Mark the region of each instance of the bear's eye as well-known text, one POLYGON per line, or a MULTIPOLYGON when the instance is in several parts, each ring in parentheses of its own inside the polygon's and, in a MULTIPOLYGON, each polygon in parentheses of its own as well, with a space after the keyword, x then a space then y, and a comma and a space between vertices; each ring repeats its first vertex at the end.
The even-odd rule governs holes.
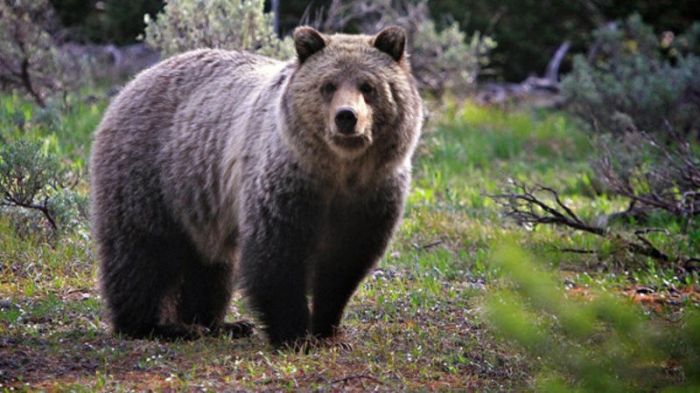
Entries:
POLYGON ((371 96, 374 95, 375 91, 374 87, 368 83, 362 83, 359 88, 361 93, 367 96, 371 96))
POLYGON ((336 91, 337 87, 336 86, 333 82, 325 82, 321 87, 321 91, 324 95, 328 96, 332 94, 336 91))

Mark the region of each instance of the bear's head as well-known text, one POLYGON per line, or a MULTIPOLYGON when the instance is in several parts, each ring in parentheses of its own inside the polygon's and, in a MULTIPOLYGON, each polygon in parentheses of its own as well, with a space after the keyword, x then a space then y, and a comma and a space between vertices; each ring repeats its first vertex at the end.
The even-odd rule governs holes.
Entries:
POLYGON ((385 162, 398 161, 410 155, 415 145, 420 129, 422 117, 422 105, 416 89, 405 50, 406 44, 406 33, 401 27, 388 27, 374 36, 337 34, 325 35, 310 27, 303 26, 296 29, 293 34, 297 57, 294 70, 285 93, 285 116, 293 125, 288 131, 301 134, 292 136, 292 140, 303 143, 305 150, 325 151, 335 159, 342 161, 353 160, 369 154, 385 162))

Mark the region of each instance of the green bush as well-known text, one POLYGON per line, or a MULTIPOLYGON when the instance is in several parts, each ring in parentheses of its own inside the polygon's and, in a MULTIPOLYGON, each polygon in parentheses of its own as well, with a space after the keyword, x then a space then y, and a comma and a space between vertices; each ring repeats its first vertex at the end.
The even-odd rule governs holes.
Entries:
POLYGON ((2 197, 1 207, 15 207, 34 210, 41 212, 53 229, 57 229, 57 224, 53 213, 49 207, 49 200, 61 187, 62 174, 59 162, 54 156, 47 154, 39 143, 21 140, 17 142, 5 144, 0 148, 0 193, 2 197))
POLYGON ((639 15, 633 15, 624 21, 611 24, 594 31, 595 41, 588 56, 577 56, 574 63, 574 71, 562 81, 562 90, 568 101, 567 109, 588 124, 594 133, 597 155, 593 164, 598 179, 606 192, 630 198, 629 216, 636 219, 648 217, 652 210, 665 210, 689 223, 700 211, 700 181, 696 175, 700 170, 700 162, 697 158, 697 140, 700 130, 700 59, 696 56, 700 34, 700 24, 693 25, 687 33, 677 37, 667 33, 658 37, 650 26, 644 24, 639 15))
POLYGON ((505 246, 495 253, 493 262, 511 284, 488 299, 486 315, 495 331, 502 337, 521 346, 540 370, 535 381, 537 391, 554 392, 577 391, 582 392, 665 391, 697 391, 700 386, 700 312, 691 305, 677 322, 647 316, 640 308, 609 293, 592 293, 589 299, 571 299, 559 286, 551 274, 535 265, 527 255, 514 246, 505 246))
POLYGON ((447 90, 454 91, 463 91, 474 87, 478 76, 482 68, 488 64, 488 52, 497 45, 488 37, 482 37, 477 31, 469 39, 464 32, 460 30, 456 22, 439 31, 432 20, 426 19, 417 25, 412 37, 411 62, 415 76, 422 88, 439 94, 447 90))
POLYGON ((161 51, 163 55, 168 56, 196 48, 217 48, 233 50, 244 50, 278 58, 287 58, 293 55, 293 46, 290 39, 280 40, 274 32, 272 15, 264 13, 264 0, 214 0, 208 1, 186 0, 170 0, 166 4, 162 12, 153 19, 146 15, 145 41, 148 45, 161 51))
MULTIPOLYGON (((691 52, 676 51, 674 59, 669 59, 666 52, 671 44, 659 40, 652 28, 644 24, 638 15, 634 15, 623 21, 594 30, 595 41, 588 56, 576 56, 573 70, 562 82, 562 90, 569 103, 568 109, 591 125, 593 130, 603 133, 621 133, 638 131, 663 134, 670 129, 688 134, 697 133, 700 126, 700 119, 697 115, 700 111, 700 59, 691 52)), ((689 35, 678 41, 686 41, 686 47, 691 48, 697 44, 693 43, 695 26, 689 35)))
MULTIPOLYGON (((100 107, 83 105, 60 114, 52 106, 41 109, 16 96, 0 97, 0 215, 6 216, 20 235, 49 235, 50 237, 76 229, 85 229, 87 224, 87 194, 81 190, 81 180, 85 175, 84 156, 88 153, 82 147, 89 139, 89 132, 94 129, 96 121, 95 115, 101 113, 100 107)), ((65 102, 71 102, 73 98, 67 98, 65 102)))

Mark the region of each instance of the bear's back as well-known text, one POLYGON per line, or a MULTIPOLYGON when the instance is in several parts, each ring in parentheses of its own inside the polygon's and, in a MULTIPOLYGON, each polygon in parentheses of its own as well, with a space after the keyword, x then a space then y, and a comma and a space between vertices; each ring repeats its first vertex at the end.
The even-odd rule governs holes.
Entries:
POLYGON ((113 101, 105 114, 104 118, 97 131, 98 138, 107 133, 114 133, 123 138, 125 133, 137 132, 151 125, 169 125, 175 112, 198 94, 212 95, 216 90, 224 90, 235 94, 263 84, 268 75, 261 71, 282 63, 271 59, 244 52, 228 51, 209 49, 201 49, 178 55, 163 61, 137 75, 118 95, 113 101))
POLYGON ((214 161, 221 160, 221 150, 229 137, 227 133, 232 125, 221 124, 222 116, 231 116, 258 89, 285 63, 248 53, 206 49, 181 54, 166 60, 142 72, 122 90, 110 105, 96 132, 92 152, 91 166, 93 211, 101 212, 93 217, 93 225, 98 238, 101 232, 120 232, 117 228, 110 229, 109 225, 137 226, 150 233, 160 233, 174 227, 193 224, 182 222, 184 212, 178 212, 180 206, 173 206, 173 200, 177 205, 210 204, 201 198, 217 198, 212 194, 206 195, 200 182, 206 183, 221 176, 214 161))

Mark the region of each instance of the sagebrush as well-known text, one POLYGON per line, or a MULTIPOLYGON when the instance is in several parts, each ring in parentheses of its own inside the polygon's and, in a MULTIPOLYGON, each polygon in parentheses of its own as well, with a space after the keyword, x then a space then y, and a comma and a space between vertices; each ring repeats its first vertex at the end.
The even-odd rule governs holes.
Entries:
POLYGON ((637 14, 625 20, 612 23, 593 31, 594 41, 588 54, 575 56, 573 71, 562 80, 562 90, 568 102, 568 110, 588 123, 594 132, 620 134, 639 131, 656 134, 665 134, 671 128, 678 132, 697 135, 700 119, 697 115, 700 111, 700 60, 693 50, 696 46, 697 35, 700 25, 695 25, 689 32, 674 40, 671 36, 665 35, 658 36, 651 27, 645 24, 637 14))
POLYGON ((285 59, 293 56, 293 47, 290 39, 279 40, 274 30, 272 15, 264 12, 264 0, 214 0, 208 1, 186 0, 168 0, 162 12, 153 19, 146 14, 145 18, 146 26, 143 40, 150 46, 161 51, 161 55, 168 56, 198 48, 215 48, 233 50, 244 50, 276 58, 285 59))

